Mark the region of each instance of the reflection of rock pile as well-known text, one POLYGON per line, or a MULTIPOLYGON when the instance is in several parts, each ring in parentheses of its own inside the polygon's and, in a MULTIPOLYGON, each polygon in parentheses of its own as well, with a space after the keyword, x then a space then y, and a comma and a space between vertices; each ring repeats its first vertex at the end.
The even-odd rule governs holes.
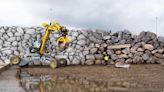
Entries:
MULTIPOLYGON (((111 59, 110 60, 112 63, 117 62, 140 63, 160 63, 164 62, 164 54, 163 56, 164 50, 164 39, 163 37, 159 37, 157 38, 156 34, 155 34, 151 32, 141 32, 138 36, 134 35, 133 35, 128 31, 126 30, 118 32, 113 33, 105 31, 99 30, 94 31, 86 30, 81 30, 75 31, 73 30, 69 32, 69 36, 71 36, 71 42, 70 46, 67 50, 62 52, 58 52, 57 49, 56 38, 60 35, 56 33, 55 32, 51 34, 46 46, 49 51, 53 57, 64 57, 68 58, 68 65, 71 64, 85 64, 89 65, 96 64, 102 64, 103 58, 102 52, 104 52, 104 50, 107 46, 107 54, 109 54, 111 59), (111 48, 111 45, 115 45, 118 48, 111 48)), ((36 39, 34 38, 40 39, 44 33, 44 29, 39 27, 35 28, 31 28, 11 27, 1 27, 0 30, 0 59, 0 63, 9 63, 9 60, 12 55, 20 55, 21 57, 25 57, 26 55, 26 49, 32 45, 32 39, 36 39)))

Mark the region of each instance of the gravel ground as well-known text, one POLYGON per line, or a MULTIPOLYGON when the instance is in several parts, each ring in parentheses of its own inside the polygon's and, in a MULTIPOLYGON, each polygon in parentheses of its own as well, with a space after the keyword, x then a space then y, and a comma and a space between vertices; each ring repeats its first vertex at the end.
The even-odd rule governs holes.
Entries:
POLYGON ((132 92, 164 92, 164 67, 159 65, 155 65, 156 64, 152 65, 130 65, 132 66, 128 69, 116 68, 113 66, 73 66, 63 67, 53 70, 49 68, 42 68, 38 67, 28 68, 23 68, 26 69, 30 74, 35 75, 39 75, 50 74, 51 76, 55 75, 80 77, 84 77, 88 79, 95 80, 107 81, 113 83, 129 83, 134 86, 129 88, 129 91, 132 92))

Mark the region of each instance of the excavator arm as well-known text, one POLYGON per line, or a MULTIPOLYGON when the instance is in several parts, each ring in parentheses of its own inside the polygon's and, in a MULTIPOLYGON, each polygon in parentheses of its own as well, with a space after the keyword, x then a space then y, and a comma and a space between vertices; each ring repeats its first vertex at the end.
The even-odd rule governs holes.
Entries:
MULTIPOLYGON (((66 29, 65 27, 60 25, 61 24, 56 23, 52 23, 48 24, 47 23, 43 23, 42 26, 46 28, 46 31, 43 37, 42 36, 42 40, 39 50, 39 54, 42 55, 43 55, 45 51, 43 50, 45 50, 45 46, 46 42, 48 39, 51 31, 58 31, 59 32, 66 29)), ((69 39, 69 41, 70 41, 70 40, 69 39)))

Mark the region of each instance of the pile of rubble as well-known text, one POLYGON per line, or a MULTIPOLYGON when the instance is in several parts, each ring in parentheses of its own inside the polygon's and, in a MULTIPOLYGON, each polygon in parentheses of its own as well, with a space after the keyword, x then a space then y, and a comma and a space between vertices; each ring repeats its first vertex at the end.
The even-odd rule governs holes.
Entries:
MULTIPOLYGON (((132 35, 129 31, 125 30, 113 33, 109 31, 98 30, 94 31, 90 30, 70 30, 68 35, 72 38, 71 39, 70 47, 66 50, 62 52, 58 52, 57 48, 57 44, 56 41, 59 36, 59 34, 55 32, 52 32, 46 46, 47 50, 51 53, 50 55, 57 58, 62 57, 67 58, 68 62, 67 63, 68 65, 73 64, 80 64, 84 65, 85 64, 89 65, 98 64, 103 64, 103 57, 104 57, 102 53, 105 51, 110 58, 109 63, 121 62, 130 63, 140 64, 141 63, 159 63, 163 64, 164 62, 164 54, 163 56, 164 50, 164 37, 157 37, 157 35, 151 32, 141 32, 138 36, 136 35, 132 35)), ((27 55, 26 51, 28 47, 30 47, 32 44, 33 39, 41 39, 44 33, 44 29, 40 27, 31 28, 21 27, 1 27, 0 30, 0 63, 9 63, 10 61, 10 57, 14 55, 18 55, 22 57, 26 57, 27 55)))

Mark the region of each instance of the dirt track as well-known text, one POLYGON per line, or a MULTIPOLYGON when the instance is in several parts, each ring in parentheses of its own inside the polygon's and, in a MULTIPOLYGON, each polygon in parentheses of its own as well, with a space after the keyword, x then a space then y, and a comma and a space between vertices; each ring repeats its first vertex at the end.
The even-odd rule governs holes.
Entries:
POLYGON ((116 84, 123 83, 129 83, 133 86, 129 88, 130 92, 132 91, 133 92, 164 92, 164 67, 159 65, 131 65, 130 69, 116 68, 113 66, 73 66, 63 67, 53 70, 49 68, 25 68, 30 74, 37 75, 50 74, 51 76, 55 75, 68 76, 66 75, 77 77, 84 77, 88 79, 95 80, 107 81, 113 83, 118 83, 116 84))

